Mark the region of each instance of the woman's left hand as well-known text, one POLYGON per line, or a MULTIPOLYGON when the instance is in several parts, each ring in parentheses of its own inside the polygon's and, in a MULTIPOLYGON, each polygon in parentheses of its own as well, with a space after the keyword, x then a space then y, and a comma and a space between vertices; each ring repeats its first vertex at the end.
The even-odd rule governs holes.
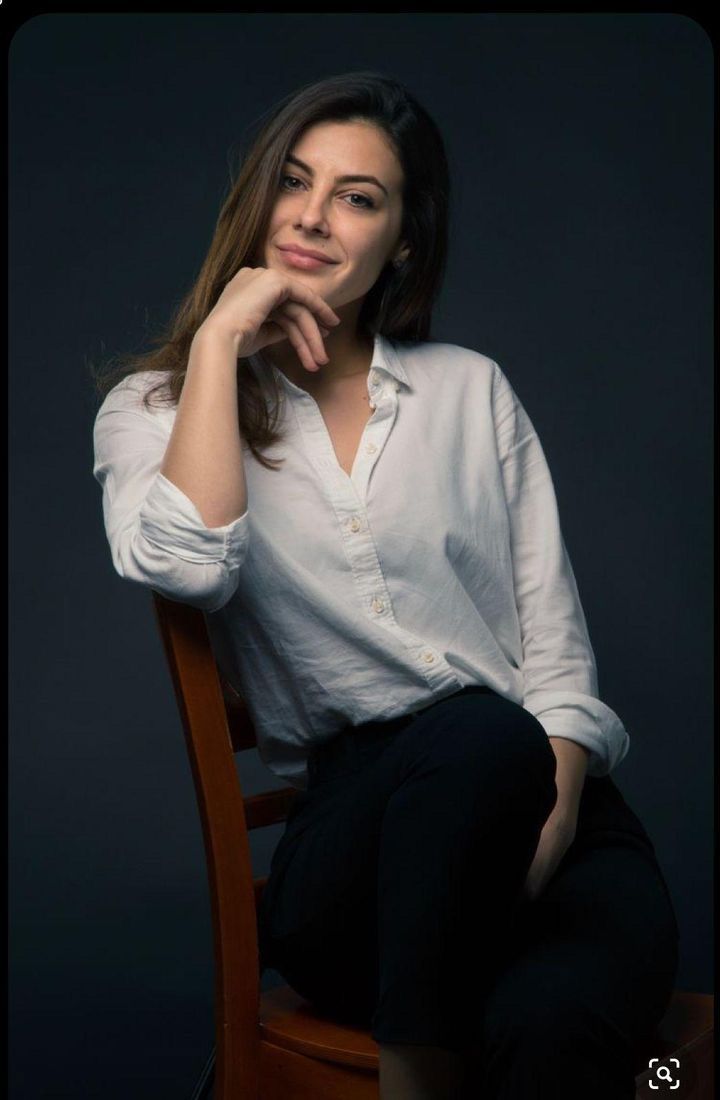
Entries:
POLYGON ((557 805, 546 822, 541 833, 535 855, 524 884, 523 894, 525 901, 533 901, 541 894, 575 837, 577 821, 577 814, 557 805))

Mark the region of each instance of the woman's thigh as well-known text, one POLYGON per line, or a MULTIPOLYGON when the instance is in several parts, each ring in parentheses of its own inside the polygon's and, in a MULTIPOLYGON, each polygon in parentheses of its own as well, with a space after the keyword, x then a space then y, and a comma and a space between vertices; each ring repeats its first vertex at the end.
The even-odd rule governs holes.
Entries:
MULTIPOLYGON (((326 983, 337 986, 341 974, 345 989, 356 990, 358 1001, 377 979, 378 858, 390 799, 397 794, 394 817, 404 835, 416 837, 418 845, 454 844, 465 829, 473 827, 480 814, 496 820, 526 813, 539 830, 555 800, 554 757, 542 727, 524 708, 493 693, 449 698, 422 712, 356 771, 333 778, 300 795, 297 808, 276 851, 261 908, 261 963, 278 969, 301 993, 312 981, 315 1000, 326 983)), ((428 867, 447 861, 442 852, 427 852, 428 867)), ((408 847, 396 845, 397 859, 404 860, 408 847)))
POLYGON ((375 880, 381 835, 389 800, 400 791, 408 803, 408 814, 416 809, 425 821, 434 814, 446 818, 452 807, 465 814, 481 806, 484 812, 512 816, 514 806, 545 796, 551 771, 554 779, 554 755, 541 725, 522 707, 493 693, 486 695, 451 696, 416 716, 406 727, 385 742, 368 743, 366 759, 355 759, 349 770, 299 794, 298 805, 276 850, 266 891, 269 900, 265 910, 274 931, 281 934, 307 924, 332 901, 349 898, 354 902, 375 880), (417 808, 408 794, 418 790, 417 808), (419 799, 427 793, 431 800, 420 805, 419 799), (437 782, 418 782, 430 776, 437 782))

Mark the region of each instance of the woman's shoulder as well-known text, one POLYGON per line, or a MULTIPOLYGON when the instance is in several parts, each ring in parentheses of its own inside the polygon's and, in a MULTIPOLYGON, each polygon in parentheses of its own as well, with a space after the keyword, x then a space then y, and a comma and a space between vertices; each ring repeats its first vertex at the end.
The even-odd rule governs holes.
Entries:
POLYGON ((447 371, 452 371, 462 381, 476 381, 490 385, 496 372, 499 368, 494 360, 487 355, 473 348, 444 341, 429 340, 421 341, 405 341, 391 340, 392 346, 404 366, 413 371, 417 377, 418 371, 431 378, 444 375, 447 381, 447 371))
POLYGON ((127 411, 150 417, 174 416, 177 406, 172 400, 168 383, 173 372, 166 370, 144 370, 132 372, 124 376, 107 392, 98 410, 98 416, 106 412, 127 411))

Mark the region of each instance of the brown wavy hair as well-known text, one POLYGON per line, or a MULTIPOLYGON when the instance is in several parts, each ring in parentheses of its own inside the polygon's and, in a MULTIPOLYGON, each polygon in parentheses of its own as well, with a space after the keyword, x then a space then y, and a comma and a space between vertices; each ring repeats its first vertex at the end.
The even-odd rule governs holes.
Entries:
MULTIPOLYGON (((366 121, 383 129, 404 171, 402 238, 409 244, 409 256, 400 269, 388 262, 365 297, 357 323, 362 331, 396 340, 421 341, 429 339, 433 303, 440 290, 446 269, 450 190, 449 169, 442 136, 434 120, 402 84, 377 72, 362 71, 332 76, 293 91, 252 124, 260 129, 241 161, 239 173, 224 200, 209 249, 194 284, 158 335, 150 339, 156 350, 110 358, 106 372, 90 368, 97 389, 103 398, 123 377, 141 371, 169 372, 169 376, 145 392, 143 402, 147 409, 151 394, 159 394, 168 404, 177 405, 183 386, 191 344, 196 332, 214 306, 228 281, 242 266, 257 266, 276 200, 286 156, 307 128, 323 121, 366 121)), ((245 357, 238 358, 238 416, 241 435, 255 458, 268 469, 277 469, 279 461, 266 458, 259 451, 283 438, 277 424, 283 395, 271 371, 261 381, 245 357)))

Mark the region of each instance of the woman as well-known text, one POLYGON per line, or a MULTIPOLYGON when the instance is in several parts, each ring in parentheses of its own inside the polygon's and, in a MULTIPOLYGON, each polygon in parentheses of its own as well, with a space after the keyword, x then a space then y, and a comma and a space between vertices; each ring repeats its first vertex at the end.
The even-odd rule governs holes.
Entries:
POLYGON ((307 86, 279 103, 256 137, 223 210, 198 279, 157 351, 135 359, 106 397, 95 422, 95 466, 115 568, 123 576, 206 611, 218 663, 251 707, 263 761, 299 790, 275 855, 259 918, 262 965, 275 967, 298 992, 342 1017, 366 1022, 379 1045, 382 1100, 462 1095, 465 1069, 483 1097, 633 1099, 636 1041, 652 1031, 667 1006, 676 976, 678 932, 673 907, 650 839, 609 775, 629 750, 621 720, 599 699, 594 655, 560 526, 551 476, 532 423, 498 364, 469 348, 429 341, 431 313, 445 267, 449 187, 443 140, 429 115, 401 85, 375 73, 352 73, 307 86), (149 401, 162 388, 170 399, 163 408, 149 401))

